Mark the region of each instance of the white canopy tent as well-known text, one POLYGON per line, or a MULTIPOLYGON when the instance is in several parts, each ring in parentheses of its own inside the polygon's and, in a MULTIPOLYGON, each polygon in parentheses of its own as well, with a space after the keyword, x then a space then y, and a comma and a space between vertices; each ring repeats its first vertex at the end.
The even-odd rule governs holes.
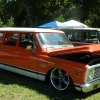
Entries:
POLYGON ((88 28, 90 27, 86 25, 77 21, 73 20, 70 20, 62 23, 66 24, 65 27, 66 28, 88 28))

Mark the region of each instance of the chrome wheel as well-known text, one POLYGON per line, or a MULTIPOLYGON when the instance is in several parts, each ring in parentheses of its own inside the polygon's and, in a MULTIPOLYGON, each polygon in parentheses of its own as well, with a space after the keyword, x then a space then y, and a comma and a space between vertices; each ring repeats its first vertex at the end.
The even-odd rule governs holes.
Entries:
POLYGON ((59 69, 55 68, 57 69, 53 69, 50 75, 50 79, 52 86, 58 90, 65 90, 69 87, 70 81, 69 75, 63 70, 59 69))

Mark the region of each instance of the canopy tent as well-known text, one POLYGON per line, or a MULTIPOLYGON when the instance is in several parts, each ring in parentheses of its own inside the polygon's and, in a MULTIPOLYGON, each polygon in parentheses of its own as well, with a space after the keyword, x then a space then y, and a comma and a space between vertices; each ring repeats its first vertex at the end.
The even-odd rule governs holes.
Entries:
POLYGON ((90 27, 86 25, 77 21, 73 20, 70 20, 62 23, 66 24, 66 28, 88 28, 90 27))
POLYGON ((51 22, 44 24, 40 26, 37 27, 42 28, 47 28, 60 27, 65 27, 67 25, 58 21, 54 21, 52 22, 51 22))

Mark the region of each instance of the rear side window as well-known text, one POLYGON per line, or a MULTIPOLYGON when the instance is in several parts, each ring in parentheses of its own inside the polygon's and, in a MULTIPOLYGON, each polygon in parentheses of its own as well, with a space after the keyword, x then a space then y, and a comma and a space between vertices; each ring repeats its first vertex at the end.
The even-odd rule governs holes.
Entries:
POLYGON ((66 32, 67 37, 72 41, 80 42, 81 40, 81 36, 82 32, 72 31, 68 31, 70 32, 66 32))
POLYGON ((96 41, 98 41, 98 33, 96 32, 84 32, 84 36, 83 37, 85 42, 88 43, 92 43, 96 41))
POLYGON ((3 34, 5 33, 0 32, 0 45, 1 43, 3 38, 3 34))
POLYGON ((5 37, 4 44, 4 45, 15 46, 16 46, 18 35, 18 33, 7 33, 5 37))

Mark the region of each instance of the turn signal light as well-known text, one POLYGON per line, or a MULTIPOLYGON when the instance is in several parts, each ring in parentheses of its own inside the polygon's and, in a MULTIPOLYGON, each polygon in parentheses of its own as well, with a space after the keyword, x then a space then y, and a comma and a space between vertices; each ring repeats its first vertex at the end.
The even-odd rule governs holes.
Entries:
POLYGON ((81 77, 83 75, 81 74, 83 73, 79 72, 74 73, 77 75, 75 76, 81 77))

